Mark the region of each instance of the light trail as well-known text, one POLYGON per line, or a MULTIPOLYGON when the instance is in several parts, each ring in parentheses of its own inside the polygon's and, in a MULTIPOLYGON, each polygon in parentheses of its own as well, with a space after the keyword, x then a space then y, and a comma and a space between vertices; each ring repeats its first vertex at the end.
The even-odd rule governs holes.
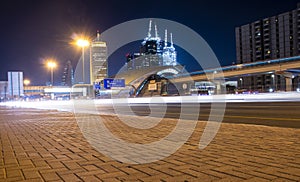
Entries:
MULTIPOLYGON (((185 96, 163 97, 156 97, 134 98, 110 99, 102 99, 92 100, 95 106, 95 107, 105 105, 109 106, 114 105, 128 105, 132 106, 140 104, 166 104, 200 103, 211 103, 224 102, 228 103, 249 102, 291 102, 300 101, 300 92, 283 92, 279 93, 271 93, 249 94, 225 95, 218 95, 196 96, 185 96)), ((47 101, 14 101, 4 102, 0 103, 0 106, 18 107, 25 108, 48 109, 56 109, 62 111, 66 111, 73 112, 74 104, 73 100, 65 101, 54 101, 51 100, 47 101)), ((82 102, 76 100, 76 104, 84 103, 84 99, 82 102)))

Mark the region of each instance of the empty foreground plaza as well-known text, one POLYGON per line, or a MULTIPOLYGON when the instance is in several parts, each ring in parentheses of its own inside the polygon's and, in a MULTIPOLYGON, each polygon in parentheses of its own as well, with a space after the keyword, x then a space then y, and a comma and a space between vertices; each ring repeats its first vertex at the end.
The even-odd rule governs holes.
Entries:
MULTIPOLYGON (((61 112, 53 110, 43 110, 19 108, 0 107, 0 181, 300 181, 300 128, 256 125, 252 124, 222 123, 217 135, 205 149, 200 150, 198 146, 201 135, 206 125, 206 121, 198 121, 194 132, 187 142, 171 156, 155 162, 142 164, 128 164, 116 161, 104 155, 93 148, 84 137, 79 128, 73 113, 69 112, 61 112)), ((176 124, 176 119, 164 119, 156 126, 148 130, 141 130, 127 126, 119 120, 117 116, 108 115, 103 116, 105 125, 115 136, 132 143, 147 143, 159 140, 172 130, 176 124)))

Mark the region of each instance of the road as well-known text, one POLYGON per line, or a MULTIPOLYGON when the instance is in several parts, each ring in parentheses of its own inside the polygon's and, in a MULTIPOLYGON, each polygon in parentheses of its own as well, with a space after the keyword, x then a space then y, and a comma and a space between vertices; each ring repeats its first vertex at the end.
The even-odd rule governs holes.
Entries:
POLYGON ((177 118, 181 117, 183 119, 197 119, 207 121, 210 116, 215 116, 223 118, 223 122, 230 123, 236 123, 251 124, 271 126, 295 128, 300 128, 300 93, 296 92, 287 93, 242 95, 211 96, 191 97, 174 97, 140 98, 133 98, 122 100, 121 101, 108 99, 98 100, 81 100, 59 101, 24 102, 9 102, 1 104, 7 106, 26 108, 51 109, 74 112, 82 112, 94 114, 102 114, 106 115, 115 114, 136 115, 145 116, 149 115, 154 117, 177 118), (188 102, 180 104, 183 100, 188 102), (185 111, 181 112, 183 107, 185 111), (221 116, 224 112, 224 118, 221 116), (210 114, 213 110, 214 114, 210 114), (212 103, 214 107, 212 108, 212 103))
MULTIPOLYGON (((253 124, 262 125, 283 127, 300 128, 300 102, 241 102, 239 103, 226 103, 226 107, 223 122, 230 123, 234 123, 253 124)), ((202 103, 200 104, 186 104, 182 107, 187 107, 191 108, 200 107, 198 120, 208 120, 211 110, 211 103, 202 103)), ((132 104, 130 107, 135 115, 146 116, 150 114, 150 108, 148 104, 132 104)), ((181 109, 181 104, 167 104, 167 108, 165 116, 167 118, 179 118, 181 109)), ((160 117, 164 112, 163 106, 159 104, 152 104, 151 107, 152 111, 151 116, 155 116, 160 117)), ((113 106, 103 105, 98 107, 98 111, 104 111, 108 113, 115 113, 116 106, 112 107, 113 106)), ((127 114, 132 115, 132 113, 127 112, 127 106, 122 106, 118 105, 117 108, 119 114, 127 114)), ((194 118, 195 113, 182 113, 181 116, 182 118, 187 119, 194 118)))

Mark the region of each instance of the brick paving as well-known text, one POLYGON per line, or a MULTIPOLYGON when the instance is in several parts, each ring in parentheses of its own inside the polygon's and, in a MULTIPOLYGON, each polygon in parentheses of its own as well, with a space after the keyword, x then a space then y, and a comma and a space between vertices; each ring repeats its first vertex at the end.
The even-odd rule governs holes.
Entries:
MULTIPOLYGON (((187 142, 174 154, 162 160, 152 163, 131 165, 115 161, 95 150, 84 138, 72 113, 53 111, 0 107, 0 181, 124 181, 300 181, 300 129, 290 128, 270 127, 257 125, 235 124, 222 123, 220 130, 212 142, 203 150, 198 149, 198 143, 206 123, 199 121, 194 132, 187 142)), ((176 124, 175 120, 165 119, 157 126, 148 130, 138 130, 127 126, 114 116, 104 116, 106 125, 118 137, 131 142, 145 143, 157 140, 171 131, 176 124)))

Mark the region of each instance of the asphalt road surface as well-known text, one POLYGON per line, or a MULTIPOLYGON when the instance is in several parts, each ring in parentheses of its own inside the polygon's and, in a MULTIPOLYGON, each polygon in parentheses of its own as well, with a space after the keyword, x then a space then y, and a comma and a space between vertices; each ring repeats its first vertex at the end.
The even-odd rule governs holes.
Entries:
MULTIPOLYGON (((242 103, 226 103, 225 111, 224 115, 223 122, 230 123, 236 123, 251 124, 272 126, 285 127, 296 128, 300 128, 300 102, 249 102, 245 103, 241 102, 242 103)), ((152 104, 150 107, 149 104, 131 104, 130 109, 134 112, 132 113, 128 112, 128 106, 114 106, 114 108, 111 106, 99 106, 98 110, 104 110, 107 112, 116 113, 116 109, 119 114, 124 114, 133 115, 133 113, 137 115, 144 116, 150 115, 156 117, 160 117, 163 115, 167 118, 180 118, 180 114, 182 119, 189 119, 194 118, 197 113, 193 112, 185 112, 181 113, 181 107, 187 108, 186 110, 198 108, 199 114, 198 120, 202 120, 207 121, 209 117, 211 110, 211 103, 200 103, 196 104, 186 104, 182 107, 181 104, 167 104, 165 113, 164 109, 165 107, 159 104, 152 104)), ((219 112, 222 114, 222 111, 219 112)))

